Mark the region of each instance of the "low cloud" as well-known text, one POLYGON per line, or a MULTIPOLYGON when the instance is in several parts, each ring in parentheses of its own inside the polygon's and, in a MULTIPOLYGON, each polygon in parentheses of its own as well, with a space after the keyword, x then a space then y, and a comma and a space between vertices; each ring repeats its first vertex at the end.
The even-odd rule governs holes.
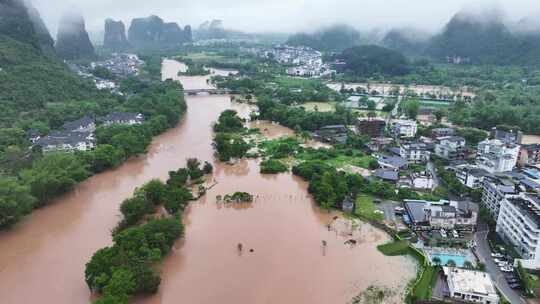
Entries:
POLYGON ((34 5, 40 12, 51 32, 55 33, 62 12, 74 4, 80 9, 85 17, 88 28, 93 31, 99 31, 103 29, 104 20, 109 17, 123 20, 128 27, 132 18, 155 14, 169 21, 175 21, 182 25, 189 24, 196 28, 203 21, 213 19, 222 19, 227 28, 250 31, 295 32, 338 23, 345 23, 361 29, 403 27, 407 26, 419 28, 426 31, 437 31, 458 11, 482 12, 488 10, 503 12, 506 18, 516 21, 531 15, 540 15, 540 1, 524 0, 475 1, 467 0, 438 1, 428 0, 259 0, 190 0, 155 0, 151 1, 141 0, 82 0, 74 2, 73 0, 33 0, 34 5))

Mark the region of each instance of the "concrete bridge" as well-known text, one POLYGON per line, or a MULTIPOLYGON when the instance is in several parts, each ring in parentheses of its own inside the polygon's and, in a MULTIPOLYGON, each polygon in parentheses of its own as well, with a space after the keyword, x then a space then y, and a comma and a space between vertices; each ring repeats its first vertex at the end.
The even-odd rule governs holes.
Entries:
POLYGON ((210 88, 208 89, 187 89, 183 90, 184 94, 187 95, 197 95, 201 94, 220 95, 231 94, 232 92, 231 90, 227 89, 220 89, 210 88))

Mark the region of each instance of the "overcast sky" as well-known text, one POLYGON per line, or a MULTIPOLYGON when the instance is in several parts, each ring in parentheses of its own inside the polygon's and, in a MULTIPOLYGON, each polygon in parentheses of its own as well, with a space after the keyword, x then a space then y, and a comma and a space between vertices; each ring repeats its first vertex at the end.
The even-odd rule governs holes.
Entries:
POLYGON ((540 16, 540 0, 534 0, 188 0, 35 0, 31 0, 38 9, 54 37, 59 18, 63 10, 74 5, 83 12, 89 29, 93 31, 102 30, 105 18, 122 19, 129 27, 130 20, 135 17, 141 17, 155 14, 169 21, 174 21, 182 25, 190 24, 194 27, 208 19, 223 19, 225 27, 252 32, 261 31, 293 32, 338 23, 346 23, 360 29, 379 28, 389 28, 399 26, 412 26, 432 31, 439 29, 450 19, 453 14, 465 8, 479 10, 483 7, 496 7, 504 11, 507 17, 514 20, 527 16, 540 16))

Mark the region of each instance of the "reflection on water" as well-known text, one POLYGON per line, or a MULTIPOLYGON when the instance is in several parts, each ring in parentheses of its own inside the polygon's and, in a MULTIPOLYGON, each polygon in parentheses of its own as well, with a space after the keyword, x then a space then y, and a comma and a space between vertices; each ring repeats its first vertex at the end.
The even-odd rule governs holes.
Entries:
MULTIPOLYGON (((366 224, 348 224, 345 220, 333 221, 336 214, 324 212, 317 208, 308 194, 306 183, 290 174, 282 174, 270 177, 259 174, 258 160, 243 160, 231 166, 214 162, 216 186, 208 191, 207 195, 187 208, 184 214, 186 233, 185 239, 179 240, 161 267, 163 282, 157 295, 135 300, 142 303, 344 303, 361 290, 375 283, 402 289, 415 274, 415 264, 402 257, 383 257, 375 247, 389 239, 384 233, 366 224), (246 191, 256 196, 252 204, 218 204, 215 196, 228 194, 236 191, 246 191), (348 239, 357 239, 356 247, 345 244, 348 239), (239 256, 237 246, 241 242, 245 249, 239 256), (322 240, 327 244, 323 251, 322 240)), ((118 168, 95 176, 76 187, 75 191, 56 200, 51 206, 38 210, 10 231, 0 234, 0 291, 2 303, 42 303, 71 304, 88 303, 91 296, 84 281, 84 265, 97 249, 111 244, 110 232, 120 219, 118 209, 120 203, 131 195, 136 188, 153 178, 165 179, 169 170, 183 167, 188 156, 213 161, 211 124, 222 111, 233 106, 228 96, 197 96, 187 98, 188 110, 186 117, 179 125, 154 140, 147 155, 132 159, 118 168)), ((166 61, 163 70, 164 77, 176 75, 177 67, 174 62, 166 61)), ((191 85, 207 83, 204 77, 194 77, 191 85)))

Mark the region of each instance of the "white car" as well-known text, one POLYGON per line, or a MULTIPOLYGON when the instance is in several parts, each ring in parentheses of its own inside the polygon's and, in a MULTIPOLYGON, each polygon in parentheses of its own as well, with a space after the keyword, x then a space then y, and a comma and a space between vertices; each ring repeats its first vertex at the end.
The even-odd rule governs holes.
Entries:
POLYGON ((491 253, 491 256, 495 258, 499 258, 503 257, 503 255, 499 253, 491 253))
POLYGON ((500 267, 500 270, 503 272, 513 272, 514 270, 514 268, 510 266, 502 266, 504 267, 500 267))

